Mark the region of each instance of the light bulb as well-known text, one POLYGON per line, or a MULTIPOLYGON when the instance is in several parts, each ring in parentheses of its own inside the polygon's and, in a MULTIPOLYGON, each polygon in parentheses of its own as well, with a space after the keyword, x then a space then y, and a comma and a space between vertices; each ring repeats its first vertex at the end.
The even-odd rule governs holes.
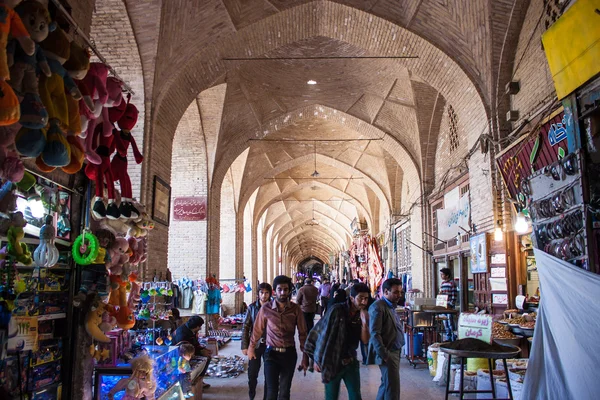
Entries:
POLYGON ((494 239, 497 243, 498 242, 503 240, 503 232, 501 227, 499 226, 495 228, 494 235, 494 239))
POLYGON ((516 221, 514 227, 516 232, 520 234, 526 233, 529 229, 529 225, 527 220, 525 216, 521 211, 517 215, 516 221))
POLYGON ((318 83, 314 80, 310 80, 306 82, 308 83, 306 84, 311 85, 315 85, 318 83))

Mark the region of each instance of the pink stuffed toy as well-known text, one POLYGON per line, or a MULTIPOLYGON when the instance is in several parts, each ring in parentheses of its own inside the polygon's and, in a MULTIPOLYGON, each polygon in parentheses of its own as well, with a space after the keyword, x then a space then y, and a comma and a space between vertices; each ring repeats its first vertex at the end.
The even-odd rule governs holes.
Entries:
POLYGON ((93 147, 93 141, 97 120, 101 116, 104 106, 108 99, 107 81, 109 70, 105 64, 101 63, 91 63, 89 71, 80 83, 86 87, 82 92, 89 94, 94 103, 94 110, 90 111, 86 105, 84 99, 80 100, 79 106, 81 117, 81 138, 85 139, 84 146, 86 158, 90 163, 98 165, 102 163, 102 159, 95 151, 93 147))
POLYGON ((132 253, 129 259, 129 263, 131 266, 135 266, 139 264, 142 257, 142 250, 143 250, 141 245, 139 239, 138 239, 134 237, 128 237, 127 240, 129 244, 129 249, 130 249, 132 253))
POLYGON ((128 255, 129 245, 128 240, 122 237, 117 237, 111 246, 107 249, 107 253, 111 258, 105 262, 107 269, 111 275, 120 275, 123 270, 123 266, 129 259, 129 253, 128 255))
POLYGON ((11 150, 14 146, 15 138, 20 126, 19 124, 15 124, 8 126, 0 126, 0 178, 6 180, 13 182, 18 182, 24 177, 24 166, 17 153, 11 150))

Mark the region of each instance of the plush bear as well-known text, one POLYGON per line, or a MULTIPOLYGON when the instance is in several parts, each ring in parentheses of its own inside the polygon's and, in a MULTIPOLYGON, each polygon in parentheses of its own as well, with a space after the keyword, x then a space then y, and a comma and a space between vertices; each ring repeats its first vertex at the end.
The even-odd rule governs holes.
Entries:
POLYGON ((121 275, 123 269, 123 265, 128 261, 130 257, 128 253, 129 249, 129 244, 126 238, 121 237, 117 237, 111 246, 107 249, 107 253, 109 256, 105 264, 108 271, 113 275, 121 275))
POLYGON ((21 113, 20 122, 23 126, 34 129, 44 128, 48 121, 48 114, 39 95, 38 84, 38 75, 40 71, 44 76, 49 77, 51 73, 46 57, 39 44, 46 39, 50 31, 54 29, 55 25, 51 23, 50 15, 46 7, 39 1, 28 0, 15 7, 15 11, 19 14, 32 39, 35 43, 35 52, 31 55, 27 54, 15 40, 9 43, 8 52, 11 79, 10 84, 16 93, 25 96, 21 102, 21 113))
POLYGON ((97 120, 100 116, 103 110, 104 105, 108 99, 108 92, 106 88, 109 70, 105 64, 101 63, 91 63, 89 70, 85 77, 80 83, 85 86, 86 90, 94 104, 93 111, 84 106, 80 100, 81 128, 81 138, 85 139, 84 146, 86 158, 90 163, 98 165, 102 163, 102 157, 95 152, 93 144, 95 131, 97 120))
POLYGON ((111 340, 105 334, 101 329, 100 326, 103 322, 103 316, 107 309, 107 305, 100 301, 92 306, 86 315, 85 320, 85 326, 86 330, 91 337, 95 340, 106 343, 110 343, 111 340))
POLYGON ((130 145, 131 145, 136 163, 139 164, 143 161, 143 157, 138 148, 131 131, 137 122, 138 114, 138 109, 131 103, 127 105, 125 112, 118 122, 121 131, 114 130, 114 138, 116 149, 116 153, 111 163, 112 177, 120 182, 122 196, 119 210, 122 219, 139 218, 139 212, 133 204, 131 181, 128 172, 127 155, 130 145))
POLYGON ((76 100, 80 100, 82 95, 74 81, 63 66, 70 56, 70 42, 65 32, 59 28, 50 34, 41 44, 53 74, 48 78, 42 75, 40 79, 40 94, 49 114, 49 126, 47 134, 47 144, 41 155, 41 159, 36 160, 36 165, 41 168, 40 161, 50 167, 63 167, 71 163, 71 146, 62 130, 67 128, 69 123, 68 108, 66 92, 76 100))
POLYGON ((18 99, 12 88, 5 82, 10 79, 10 75, 7 50, 9 36, 18 41, 20 46, 26 54, 31 55, 35 52, 35 43, 30 37, 27 30, 18 14, 12 9, 21 2, 18 0, 4 0, 0 5, 0 109, 0 126, 4 126, 11 125, 19 121, 20 115, 20 107, 18 99))

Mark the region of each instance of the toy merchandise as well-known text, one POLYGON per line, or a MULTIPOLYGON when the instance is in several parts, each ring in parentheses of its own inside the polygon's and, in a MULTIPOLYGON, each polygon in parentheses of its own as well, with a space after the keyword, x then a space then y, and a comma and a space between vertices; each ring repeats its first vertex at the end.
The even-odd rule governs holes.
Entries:
POLYGON ((107 259, 105 264, 111 275, 120 275, 122 272, 124 263, 128 261, 130 257, 128 253, 129 249, 129 244, 126 238, 121 237, 117 237, 114 241, 112 245, 107 249, 107 259))
POLYGON ((46 268, 54 266, 58 261, 59 253, 54 243, 55 237, 55 230, 52 224, 53 220, 52 216, 48 215, 45 220, 45 224, 41 227, 39 236, 40 240, 40 243, 34 252, 34 263, 40 267, 46 267, 46 268))
POLYGON ((86 315, 85 320, 85 328, 89 335, 95 340, 109 344, 110 340, 100 328, 100 324, 102 323, 103 319, 103 315, 106 310, 106 304, 100 301, 92 306, 86 315))
POLYGON ((9 36, 18 41, 19 44, 26 54, 31 55, 35 52, 35 45, 21 19, 13 9, 21 0, 6 0, 0 3, 0 15, 4 16, 0 20, 0 122, 0 126, 4 126, 13 124, 19 121, 20 115, 20 107, 18 99, 15 93, 6 81, 10 79, 10 74, 8 60, 7 48, 9 36))
POLYGON ((46 145, 46 132, 45 128, 39 129, 33 129, 22 127, 18 132, 15 138, 15 146, 17 150, 21 155, 34 158, 40 156, 46 145))
POLYGON ((92 233, 86 231, 78 236, 75 240, 72 247, 72 252, 73 258, 76 263, 80 265, 88 265, 92 263, 92 261, 96 259, 98 255, 98 249, 99 245, 98 240, 92 233))
POLYGON ((25 172, 23 163, 18 156, 14 151, 10 151, 4 147, 0 147, 0 178, 6 180, 13 182, 19 182, 23 177, 25 172))
POLYGON ((7 230, 8 249, 8 253, 12 256, 19 262, 26 265, 30 265, 32 262, 31 253, 25 243, 19 242, 24 238, 25 234, 23 229, 27 224, 21 212, 12 213, 12 226, 7 230))
POLYGON ((116 219, 120 219, 120 213, 115 200, 116 196, 114 186, 114 180, 111 169, 110 161, 110 157, 115 148, 112 136, 106 137, 101 134, 102 126, 98 124, 94 133, 94 138, 99 142, 95 152, 101 157, 101 164, 93 164, 91 161, 86 167, 85 172, 88 178, 95 181, 95 196, 93 200, 92 213, 95 219, 104 219, 102 218, 116 219), (104 192, 104 185, 105 181, 108 193, 108 204, 106 207, 103 202, 104 192))
POLYGON ((127 155, 130 145, 131 145, 136 163, 139 164, 143 161, 143 157, 138 148, 134 138, 131 133, 131 131, 137 122, 138 114, 138 110, 133 104, 128 103, 125 112, 118 122, 121 131, 115 130, 114 135, 115 146, 117 151, 111 163, 112 174, 115 181, 119 180, 121 187, 121 194, 122 198, 119 210, 121 217, 126 219, 139 217, 139 212, 132 203, 132 190, 130 178, 127 171, 127 155))
MULTIPOLYGON (((135 320, 132 309, 128 307, 127 302, 127 298, 126 283, 124 283, 119 285, 116 296, 118 296, 118 307, 114 307, 118 310, 112 315, 116 318, 118 327, 125 330, 131 329, 135 324, 135 320)), ((110 299, 113 298, 113 290, 111 292, 109 300, 109 304, 111 304, 110 299)))
POLYGON ((143 254, 142 255, 143 248, 141 244, 141 239, 133 237, 127 237, 127 242, 128 240, 129 247, 131 254, 129 260, 129 264, 132 266, 136 266, 139 264, 143 254))
POLYGON ((155 382, 153 360, 147 355, 141 355, 130 361, 133 370, 132 375, 128 378, 124 378, 118 381, 112 389, 107 393, 110 400, 114 399, 116 393, 125 390, 125 396, 121 398, 124 400, 136 400, 144 398, 148 400, 154 400, 157 386, 155 382))
POLYGON ((86 159, 93 164, 100 164, 102 161, 101 157, 96 153, 93 145, 94 135, 96 128, 97 120, 100 116, 103 110, 104 105, 108 99, 108 92, 106 87, 109 70, 107 66, 101 63, 91 63, 88 72, 85 77, 80 83, 86 87, 85 93, 88 93, 94 105, 93 110, 89 109, 83 105, 83 98, 79 104, 81 119, 81 138, 85 139, 84 144, 86 159))
POLYGON ((131 285, 130 293, 128 299, 127 306, 132 310, 136 308, 139 303, 141 299, 141 286, 138 281, 138 277, 137 272, 131 272, 128 278, 131 285))
POLYGON ((49 126, 47 134, 47 143, 40 157, 36 160, 36 164, 42 171, 46 172, 53 167, 63 167, 71 163, 71 145, 66 139, 62 129, 68 126, 69 121, 67 101, 65 91, 76 100, 82 99, 82 95, 74 81, 62 65, 70 57, 70 43, 63 29, 57 28, 41 44, 53 74, 49 78, 40 76, 40 95, 49 113, 49 126), (44 168, 44 163, 50 168, 44 168))
POLYGON ((107 100, 103 107, 101 115, 101 119, 103 123, 103 136, 109 136, 113 134, 114 124, 121 118, 124 113, 128 103, 124 101, 122 93, 124 83, 120 80, 114 77, 108 77, 106 83, 106 87, 108 95, 107 100))
POLYGON ((25 1, 16 6, 15 10, 19 15, 35 44, 34 54, 29 54, 14 40, 9 43, 8 52, 8 57, 10 69, 10 83, 15 92, 24 96, 21 102, 21 113, 20 122, 23 126, 34 129, 44 128, 48 121, 48 113, 44 107, 39 96, 38 83, 38 75, 40 71, 45 77, 49 77, 51 73, 46 57, 39 44, 46 39, 50 31, 54 29, 55 25, 51 23, 50 15, 45 5, 38 1, 25 1))

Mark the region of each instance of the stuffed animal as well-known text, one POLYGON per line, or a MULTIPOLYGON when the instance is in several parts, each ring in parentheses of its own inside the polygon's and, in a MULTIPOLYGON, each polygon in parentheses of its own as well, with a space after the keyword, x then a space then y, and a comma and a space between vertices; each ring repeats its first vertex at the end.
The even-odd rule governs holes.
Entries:
POLYGON ((66 139, 62 129, 68 126, 69 121, 67 101, 65 91, 76 100, 82 99, 82 95, 74 81, 62 65, 66 62, 70 55, 70 45, 68 37, 62 29, 58 28, 41 43, 53 74, 48 78, 41 76, 40 81, 40 95, 48 110, 50 123, 47 134, 47 143, 41 155, 36 161, 36 165, 43 171, 47 172, 48 168, 44 168, 43 163, 50 167, 62 167, 68 165, 71 161, 71 145, 66 139))
POLYGON ((49 31, 54 30, 55 25, 51 23, 50 15, 45 5, 38 1, 29 0, 22 3, 14 8, 19 15, 35 44, 35 51, 31 55, 25 52, 15 39, 9 43, 8 52, 11 79, 10 84, 16 93, 25 96, 21 102, 21 111, 20 124, 28 128, 41 129, 48 123, 48 114, 41 101, 38 88, 38 75, 40 71, 46 78, 52 74, 45 56, 39 44, 47 38, 49 31))
POLYGON ((4 180, 8 180, 12 182, 18 182, 24 177, 24 165, 16 153, 8 148, 13 148, 14 141, 18 128, 18 124, 14 124, 9 126, 0 127, 0 178, 4 180))
POLYGON ((142 247, 140 243, 140 240, 134 237, 127 237, 127 239, 131 253, 129 260, 129 264, 132 266, 136 266, 139 264, 143 254, 142 253, 142 247))
POLYGON ((94 138, 98 143, 96 150, 97 155, 101 156, 101 164, 95 164, 91 162, 86 166, 85 172, 88 178, 95 181, 95 196, 93 200, 92 211, 93 217, 98 220, 104 218, 115 219, 119 219, 120 213, 115 200, 116 196, 114 186, 114 180, 112 173, 110 162, 110 155, 114 152, 115 148, 112 136, 106 137, 101 134, 102 130, 102 125, 97 125, 94 134, 94 138), (104 206, 104 185, 105 181, 108 194, 108 206, 104 206))
POLYGON ((18 0, 4 0, 0 5, 0 39, 0 126, 4 126, 11 125, 19 121, 20 115, 20 107, 18 99, 11 87, 5 82, 10 79, 7 49, 9 36, 18 41, 20 46, 26 54, 30 55, 34 54, 35 48, 35 43, 30 37, 27 30, 18 14, 12 9, 21 2, 18 0))
POLYGON ((131 272, 128 278, 131 284, 131 288, 128 299, 127 306, 131 309, 135 309, 139 303, 141 299, 140 292, 141 294, 141 286, 138 280, 138 276, 136 272, 131 272))
POLYGON ((135 324, 135 320, 132 309, 127 306, 127 295, 126 284, 120 284, 116 290, 111 291, 109 299, 109 304, 114 305, 118 298, 117 307, 114 307, 118 310, 112 314, 116 318, 118 327, 125 330, 131 329, 135 324))
POLYGON ((112 245, 107 249, 107 254, 109 255, 109 259, 105 263, 108 271, 113 275, 120 275, 123 269, 123 265, 128 261, 130 257, 128 253, 129 249, 129 244, 126 238, 121 237, 117 237, 114 241, 112 245))
POLYGON ((100 330, 103 332, 107 332, 112 330, 117 326, 117 322, 116 318, 112 315, 111 316, 111 311, 105 310, 102 316, 102 321, 99 326, 100 330))
POLYGON ((107 100, 103 107, 101 115, 101 120, 103 123, 103 136, 111 136, 113 133, 114 125, 122 116, 124 114, 127 103, 123 106, 124 101, 122 93, 123 83, 122 81, 114 77, 108 77, 106 83, 106 87, 108 95, 107 100))
POLYGON ((109 70, 105 64, 101 63, 91 63, 89 70, 85 77, 81 82, 86 88, 86 90, 94 104, 93 111, 82 105, 83 101, 80 101, 81 127, 81 138, 85 139, 84 146, 86 158, 90 163, 97 164, 102 164, 102 159, 95 151, 93 144, 95 130, 97 122, 96 121, 100 116, 103 110, 104 105, 108 99, 108 92, 106 88, 109 70))
POLYGON ((19 262, 26 265, 30 265, 32 261, 31 253, 26 244, 21 242, 24 238, 25 234, 23 229, 27 224, 21 212, 12 213, 12 226, 7 230, 8 253, 12 256, 19 262))
POLYGON ((143 161, 143 157, 138 148, 131 131, 137 122, 138 114, 138 109, 131 103, 127 105, 125 112, 118 122, 121 131, 114 130, 114 139, 117 151, 111 163, 112 177, 120 182, 121 190, 121 202, 119 209, 122 218, 126 219, 139 217, 139 212, 132 203, 132 188, 130 178, 127 169, 127 155, 130 144, 131 145, 136 163, 139 164, 143 161))
POLYGON ((98 300, 97 304, 93 305, 90 309, 86 315, 85 320, 85 328, 89 335, 95 340, 106 343, 110 343, 110 340, 100 328, 100 325, 103 321, 103 315, 106 310, 106 304, 98 300))

